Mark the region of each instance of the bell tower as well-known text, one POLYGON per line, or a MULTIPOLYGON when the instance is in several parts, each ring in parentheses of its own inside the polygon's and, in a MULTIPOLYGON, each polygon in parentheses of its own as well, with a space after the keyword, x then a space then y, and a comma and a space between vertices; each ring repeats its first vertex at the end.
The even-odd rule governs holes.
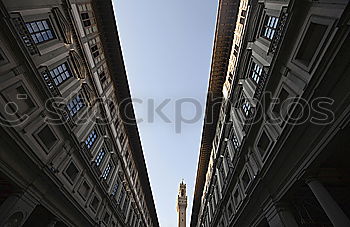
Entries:
POLYGON ((179 190, 177 198, 177 204, 178 220, 178 227, 186 227, 186 216, 187 200, 186 189, 186 185, 183 181, 180 183, 179 190))

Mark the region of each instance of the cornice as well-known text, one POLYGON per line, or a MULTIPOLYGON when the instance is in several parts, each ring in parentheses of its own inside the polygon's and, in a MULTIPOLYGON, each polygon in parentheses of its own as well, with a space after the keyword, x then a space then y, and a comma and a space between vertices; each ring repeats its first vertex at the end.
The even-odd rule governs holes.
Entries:
POLYGON ((226 76, 232 45, 233 37, 240 0, 219 0, 215 35, 213 49, 211 68, 205 114, 199 158, 197 170, 191 220, 190 226, 194 227, 197 225, 198 217, 203 189, 212 146, 212 142, 215 135, 217 121, 219 116, 222 98, 222 89, 226 76))

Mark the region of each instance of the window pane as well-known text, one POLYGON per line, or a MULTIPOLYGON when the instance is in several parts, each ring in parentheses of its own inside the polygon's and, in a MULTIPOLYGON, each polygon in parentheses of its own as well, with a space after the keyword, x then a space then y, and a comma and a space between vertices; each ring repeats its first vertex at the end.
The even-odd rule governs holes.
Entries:
POLYGON ((51 70, 50 73, 51 77, 54 79, 56 87, 62 83, 66 80, 71 77, 71 74, 69 69, 66 64, 65 62, 57 67, 51 70))
POLYGON ((49 21, 47 20, 42 20, 38 21, 35 21, 26 23, 26 27, 27 27, 29 33, 32 34, 32 38, 35 43, 40 43, 54 38, 53 32, 51 28, 50 29, 49 21))
POLYGON ((44 30, 44 27, 41 21, 37 22, 37 23, 39 30, 42 30, 40 31, 44 30))

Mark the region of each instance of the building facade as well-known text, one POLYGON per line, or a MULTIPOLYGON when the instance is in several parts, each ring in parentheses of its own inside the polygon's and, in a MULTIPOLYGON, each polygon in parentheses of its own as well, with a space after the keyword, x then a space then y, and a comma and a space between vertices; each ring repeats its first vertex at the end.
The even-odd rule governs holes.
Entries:
POLYGON ((176 209, 178 213, 178 227, 186 227, 186 217, 187 201, 186 184, 182 181, 180 184, 177 199, 176 209))
POLYGON ((33 1, 0 0, 1 25, 0 30, 0 150, 0 226, 153 226, 159 225, 135 118, 111 0, 57 0, 33 1))
POLYGON ((349 122, 350 118, 349 92, 350 80, 349 73, 350 67, 350 7, 347 0, 342 0, 219 0, 219 4, 206 111, 199 157, 191 219, 191 226, 254 226, 260 227, 329 226, 350 226, 350 198, 349 194, 350 182, 348 176, 350 160, 348 149, 350 143, 347 138, 350 132, 349 122))

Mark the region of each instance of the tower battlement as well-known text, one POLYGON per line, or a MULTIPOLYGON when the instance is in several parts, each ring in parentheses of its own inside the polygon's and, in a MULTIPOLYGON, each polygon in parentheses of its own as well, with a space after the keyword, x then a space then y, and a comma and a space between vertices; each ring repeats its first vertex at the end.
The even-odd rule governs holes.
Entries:
POLYGON ((179 190, 178 192, 176 208, 178 213, 178 227, 186 227, 186 217, 187 199, 186 188, 186 184, 182 181, 179 186, 179 190))

